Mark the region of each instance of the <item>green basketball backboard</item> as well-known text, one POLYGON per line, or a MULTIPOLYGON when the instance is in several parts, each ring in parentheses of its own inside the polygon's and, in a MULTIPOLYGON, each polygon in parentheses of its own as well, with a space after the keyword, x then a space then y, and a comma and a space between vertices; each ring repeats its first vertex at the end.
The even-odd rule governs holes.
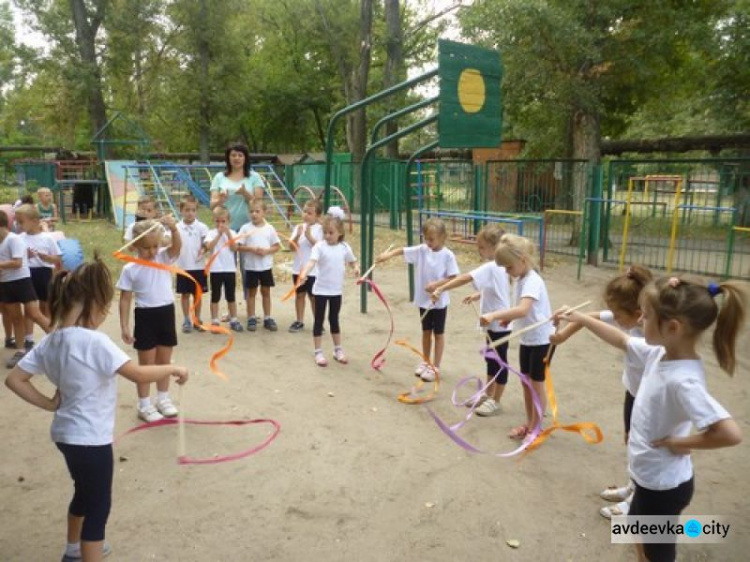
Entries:
POLYGON ((479 148, 498 147, 501 141, 502 113, 501 86, 503 71, 499 53, 492 50, 445 40, 439 40, 439 49, 440 109, 438 121, 439 133, 439 147, 444 148, 479 148))

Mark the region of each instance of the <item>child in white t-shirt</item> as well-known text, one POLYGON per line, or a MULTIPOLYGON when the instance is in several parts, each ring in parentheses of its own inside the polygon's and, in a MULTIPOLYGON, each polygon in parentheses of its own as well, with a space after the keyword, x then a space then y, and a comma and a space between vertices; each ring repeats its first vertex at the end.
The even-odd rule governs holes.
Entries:
MULTIPOLYGON (((535 269, 535 248, 533 243, 524 237, 505 233, 495 249, 495 260, 498 265, 503 266, 511 277, 516 279, 516 304, 512 307, 494 312, 483 314, 480 319, 481 325, 486 326, 495 321, 507 326, 512 320, 514 329, 520 330, 537 323, 551 318, 551 307, 546 287, 541 277, 535 269)), ((520 370, 530 378, 532 387, 540 399, 543 412, 546 403, 544 383, 545 377, 545 359, 549 351, 550 337, 554 330, 552 323, 544 323, 520 336, 519 356, 520 370)), ((527 419, 525 424, 521 424, 510 431, 509 438, 523 440, 540 422, 539 414, 534 406, 531 390, 524 385, 524 399, 527 419)))
POLYGON ((237 233, 230 228, 230 213, 222 206, 215 206, 212 213, 215 228, 211 229, 206 236, 205 247, 208 256, 211 293, 211 302, 210 309, 213 326, 220 326, 219 311, 219 305, 223 288, 228 307, 230 328, 235 331, 242 332, 243 328, 237 316, 236 293, 236 267, 235 254, 237 233))
MULTIPOLYGON (((631 265, 625 273, 614 278, 605 287, 604 300, 609 309, 587 313, 592 317, 616 326, 632 337, 644 338, 640 320, 642 313, 639 300, 640 294, 644 288, 652 279, 651 273, 647 268, 637 265, 631 265)), ((625 444, 628 444, 633 406, 641 380, 645 365, 634 357, 625 355, 622 382, 626 389, 623 408, 624 418, 625 444)), ((612 506, 605 506, 600 509, 600 514, 608 519, 614 516, 627 515, 635 486, 632 481, 624 486, 611 486, 600 493, 601 498, 611 502, 619 502, 612 506)), ((560 345, 584 326, 571 322, 550 337, 552 345, 560 345)))
POLYGON ((322 213, 322 204, 317 198, 306 202, 303 208, 303 222, 294 228, 291 239, 298 247, 294 259, 292 269, 293 281, 296 287, 295 304, 296 319, 289 328, 289 332, 295 333, 304 329, 304 316, 306 295, 310 300, 311 309, 314 315, 314 296, 312 290, 315 280, 316 271, 312 270, 308 275, 305 283, 301 285, 296 284, 302 268, 309 260, 312 248, 315 244, 323 239, 322 226, 319 221, 322 213))
POLYGON ((300 283, 305 284, 309 273, 317 268, 317 275, 312 289, 315 300, 314 312, 315 318, 313 332, 315 361, 318 366, 325 367, 328 363, 323 353, 321 342, 326 310, 329 306, 329 326, 334 345, 334 360, 345 365, 349 361, 341 346, 341 332, 339 322, 339 315, 342 304, 343 285, 347 264, 354 270, 355 275, 359 276, 359 268, 351 247, 344 241, 345 231, 342 220, 335 216, 327 215, 323 220, 322 226, 324 239, 313 246, 310 257, 300 273, 300 283))
POLYGON ((250 215, 251 221, 242 226, 238 234, 237 251, 243 253, 244 257, 240 262, 244 263, 245 273, 245 287, 247 314, 247 331, 256 331, 258 320, 255 313, 258 288, 260 285, 263 313, 263 328, 273 332, 278 331, 278 327, 271 315, 271 287, 275 286, 273 275, 273 256, 281 247, 280 240, 274 226, 265 221, 266 206, 264 201, 255 199, 250 206, 250 215))
MULTIPOLYGON (((177 225, 182 244, 179 257, 177 261, 177 266, 192 276, 200 285, 201 289, 205 294, 208 290, 208 284, 205 269, 205 249, 204 244, 209 228, 197 218, 198 201, 193 195, 186 195, 180 202, 180 211, 183 219, 177 225)), ((198 302, 195 309, 195 315, 197 322, 195 326, 190 315, 190 297, 196 298, 197 286, 189 279, 179 274, 176 279, 176 292, 181 295, 181 306, 184 319, 182 327, 183 334, 192 332, 193 328, 203 332, 201 317, 202 302, 198 302)))
MULTIPOLYGON (((174 298, 171 272, 135 263, 128 263, 123 268, 116 286, 121 291, 119 307, 121 334, 124 342, 133 345, 137 351, 139 365, 168 365, 171 360, 173 348, 177 345, 174 298), (130 308, 135 299, 135 316, 134 331, 130 327, 130 308)), ((135 242, 134 246, 139 259, 156 264, 173 265, 180 253, 181 239, 173 218, 168 215, 160 220, 171 231, 171 245, 167 248, 161 248, 162 235, 160 228, 156 228, 135 242)), ((157 396, 155 404, 150 401, 150 383, 137 383, 138 417, 147 422, 155 422, 167 417, 176 417, 178 412, 168 393, 169 378, 157 381, 157 396)), ((133 229, 134 239, 141 235, 158 223, 148 220, 137 223, 133 229)))
MULTIPOLYGON (((138 222, 149 220, 156 220, 160 217, 155 198, 151 195, 143 195, 138 198, 136 212, 134 222, 128 225, 123 236, 124 241, 128 242, 134 238, 133 229, 138 222)), ((163 246, 167 246, 171 243, 169 230, 163 226, 160 229, 162 236, 160 243, 163 246)))
POLYGON ((104 543, 106 522, 110 511, 114 462, 112 447, 117 396, 116 374, 138 383, 158 382, 174 376, 180 385, 187 381, 188 373, 185 368, 173 365, 138 366, 104 334, 96 331, 107 316, 114 292, 110 273, 105 264, 95 256, 94 262, 82 264, 72 272, 63 272, 54 278, 50 291, 52 331, 8 373, 6 384, 12 391, 29 403, 54 414, 50 436, 64 456, 70 474, 75 484, 75 491, 68 509, 67 545, 62 561, 85 560, 99 560, 111 551, 111 547, 104 543), (33 375, 44 374, 57 389, 52 397, 42 394, 31 381, 33 375))
MULTIPOLYGON (((445 345, 444 335, 448 306, 450 302, 449 294, 444 293, 433 304, 430 294, 439 286, 460 273, 454 253, 445 246, 447 231, 442 220, 435 218, 430 218, 424 222, 422 229, 424 243, 417 246, 399 248, 382 253, 377 259, 376 263, 381 263, 397 255, 403 255, 406 263, 416 265, 414 303, 419 309, 422 328, 422 353, 427 358, 431 357, 433 338, 434 338, 433 366, 439 372, 445 345)), ((416 367, 415 374, 425 381, 434 381, 437 374, 429 364, 422 362, 416 367)))
MULTIPOLYGON (((496 224, 488 224, 477 234, 477 248, 481 258, 485 260, 484 264, 468 273, 459 275, 436 288, 431 295, 433 302, 437 302, 443 292, 471 283, 478 292, 465 298, 464 305, 480 300, 480 314, 510 308, 510 288, 509 277, 504 267, 497 265, 494 260, 496 246, 504 234, 503 228, 496 224)), ((480 416, 491 416, 500 413, 499 403, 507 383, 508 372, 506 367, 489 356, 485 357, 488 386, 485 394, 475 409, 475 413, 480 416)), ((492 342, 508 336, 511 331, 495 321, 486 327, 487 341, 492 342)), ((508 341, 495 348, 502 362, 507 363, 508 341)))
MULTIPOLYGON (((741 440, 740 428, 730 415, 708 392, 705 381, 705 368, 698 352, 701 334, 715 323, 714 350, 720 367, 731 375, 734 371, 736 342, 745 317, 747 296, 738 285, 727 283, 703 285, 674 277, 664 277, 647 286, 640 295, 644 339, 631 337, 614 327, 578 312, 559 311, 556 316, 581 324, 607 343, 625 351, 628 357, 645 365, 641 382, 634 402, 628 447, 630 474, 636 485, 629 516, 678 516, 689 504, 694 491, 694 474, 690 454, 693 449, 712 449, 737 445, 741 440), (723 296, 721 308, 714 300, 719 295, 723 296), (694 425, 699 433, 691 433, 694 425)), ((636 544, 638 559, 659 560, 675 560, 676 543, 654 544, 636 544)))

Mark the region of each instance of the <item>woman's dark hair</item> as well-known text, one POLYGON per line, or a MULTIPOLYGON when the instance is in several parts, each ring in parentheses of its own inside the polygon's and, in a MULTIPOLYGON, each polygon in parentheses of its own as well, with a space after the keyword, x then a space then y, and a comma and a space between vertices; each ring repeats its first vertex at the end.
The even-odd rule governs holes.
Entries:
POLYGON ((226 168, 225 173, 226 175, 230 174, 232 170, 230 162, 230 153, 234 151, 242 153, 245 157, 243 168, 244 177, 249 177, 250 173, 250 156, 248 148, 244 144, 238 143, 231 144, 226 148, 225 155, 225 162, 226 168))

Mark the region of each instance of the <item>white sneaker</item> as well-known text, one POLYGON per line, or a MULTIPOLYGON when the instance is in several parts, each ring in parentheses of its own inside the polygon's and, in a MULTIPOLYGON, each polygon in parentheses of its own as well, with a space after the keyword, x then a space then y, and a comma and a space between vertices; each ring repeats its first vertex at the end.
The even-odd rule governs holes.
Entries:
POLYGON ((150 403, 147 407, 143 408, 138 407, 138 417, 142 420, 148 423, 153 423, 162 420, 164 416, 150 403))
POLYGON ((481 405, 476 408, 475 413, 480 416, 487 417, 496 415, 500 413, 500 407, 498 403, 493 399, 488 397, 481 405))
POLYGON ((172 418, 178 416, 178 411, 169 397, 164 399, 156 401, 156 408, 160 414, 167 418, 172 418))
POLYGON ((605 506, 600 509, 600 515, 606 519, 610 519, 614 516, 627 516, 629 512, 630 506, 630 502, 632 502, 632 495, 626 500, 621 502, 614 505, 605 506))
POLYGON ((431 382, 435 381, 437 369, 433 369, 431 366, 426 366, 425 370, 421 373, 420 377, 423 381, 427 382, 431 382))
POLYGON ((428 364, 425 362, 421 362, 416 368, 414 372, 415 376, 421 376, 425 371, 428 368, 428 364))

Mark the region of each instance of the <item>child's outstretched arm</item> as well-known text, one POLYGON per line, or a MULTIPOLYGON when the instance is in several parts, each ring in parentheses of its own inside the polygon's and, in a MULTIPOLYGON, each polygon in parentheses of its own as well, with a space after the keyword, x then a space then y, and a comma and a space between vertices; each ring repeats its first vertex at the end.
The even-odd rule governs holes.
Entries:
POLYGON ((382 263, 390 259, 395 256, 404 254, 404 248, 402 247, 400 248, 396 248, 392 250, 381 253, 376 259, 376 263, 382 263))
MULTIPOLYGON (((559 345, 565 342, 573 335, 580 331, 584 327, 580 324, 569 320, 565 326, 557 330, 554 334, 550 336, 550 343, 554 345, 559 345)), ((587 314, 593 318, 599 319, 601 313, 598 311, 592 311, 587 314)))
POLYGON ((506 325, 515 319, 522 318, 528 315, 534 303, 534 299, 524 296, 516 306, 506 309, 499 310, 494 312, 484 314, 480 316, 480 326, 487 326, 494 321, 498 321, 502 324, 506 325))
POLYGON ((630 336, 621 331, 621 330, 587 314, 576 311, 568 313, 566 308, 562 308, 555 313, 554 320, 557 322, 562 319, 579 324, 593 333, 598 337, 607 343, 622 350, 626 350, 630 336))
POLYGON ((148 383, 160 381, 171 376, 175 378, 177 383, 181 385, 185 383, 189 377, 188 370, 184 367, 169 364, 163 365, 139 365, 133 361, 128 361, 119 368, 117 372, 124 377, 132 382, 139 383, 148 383))
POLYGON ((31 378, 33 375, 15 366, 7 375, 5 383, 8 388, 25 401, 44 410, 52 412, 56 411, 60 403, 60 394, 58 389, 52 397, 48 397, 40 392, 31 382, 31 378))
POLYGON ((447 278, 443 280, 436 282, 437 285, 431 293, 431 298, 434 303, 439 299, 442 292, 447 291, 462 286, 471 282, 473 277, 468 273, 464 273, 457 276, 447 278))
POLYGON ((310 271, 315 267, 318 260, 310 259, 304 266, 301 270, 298 279, 298 283, 300 286, 304 284, 310 271))

